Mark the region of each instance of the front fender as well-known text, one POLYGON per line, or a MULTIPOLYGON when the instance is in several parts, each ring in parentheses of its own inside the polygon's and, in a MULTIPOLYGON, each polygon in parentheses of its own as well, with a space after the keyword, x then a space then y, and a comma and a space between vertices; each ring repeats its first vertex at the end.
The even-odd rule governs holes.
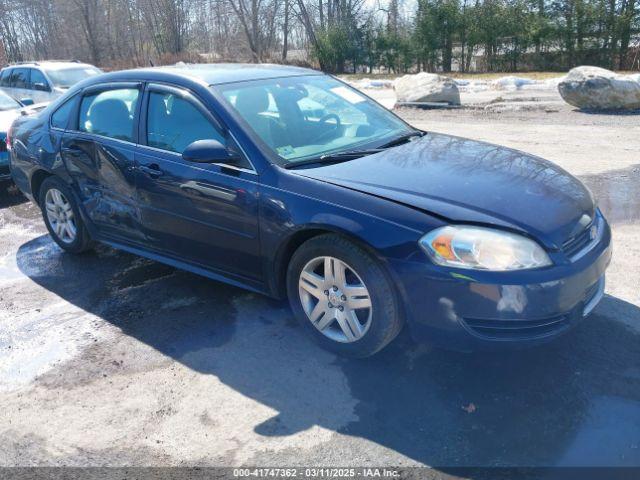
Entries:
POLYGON ((441 225, 442 221, 407 207, 386 200, 321 182, 312 181, 311 189, 297 184, 295 190, 262 186, 261 192, 260 213, 261 245, 265 276, 269 281, 268 289, 274 296, 283 297, 284 277, 289 260, 299 245, 311 237, 325 233, 335 233, 347 237, 372 254, 387 266, 390 259, 407 260, 422 254, 418 246, 418 240, 426 231, 441 225))

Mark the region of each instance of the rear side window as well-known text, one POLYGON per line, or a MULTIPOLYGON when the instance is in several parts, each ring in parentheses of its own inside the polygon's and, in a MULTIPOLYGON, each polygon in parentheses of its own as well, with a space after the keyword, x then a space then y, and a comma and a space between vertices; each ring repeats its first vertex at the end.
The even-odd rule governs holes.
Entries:
POLYGON ((49 91, 50 89, 47 80, 42 72, 36 69, 31 69, 30 85, 33 90, 44 91, 49 91))
POLYGON ((9 87, 10 83, 11 69, 6 69, 1 72, 0 77, 0 87, 9 87))
POLYGON ((77 97, 75 97, 68 100, 55 111, 51 116, 51 126, 55 128, 66 129, 68 125, 69 119, 75 105, 75 101, 77 97))
POLYGON ((134 116, 138 103, 139 89, 116 89, 84 95, 80 108, 79 121, 79 130, 112 138, 129 141, 134 141, 134 116))
POLYGON ((165 93, 151 92, 149 99, 147 123, 147 144, 152 147, 179 153, 183 152, 187 146, 198 140, 208 139, 217 140, 224 145, 225 141, 223 136, 194 104, 171 93, 165 93))
POLYGON ((13 70, 10 81, 12 88, 18 88, 27 89, 29 84, 29 69, 25 68, 17 68, 13 70))

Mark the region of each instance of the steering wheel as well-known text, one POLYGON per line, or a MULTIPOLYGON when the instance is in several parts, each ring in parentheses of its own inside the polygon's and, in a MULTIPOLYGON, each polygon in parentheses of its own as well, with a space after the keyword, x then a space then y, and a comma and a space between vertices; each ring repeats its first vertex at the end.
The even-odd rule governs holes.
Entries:
POLYGON ((328 113, 321 117, 318 122, 319 125, 325 123, 332 118, 336 120, 335 128, 324 132, 319 135, 313 139, 313 142, 317 142, 323 139, 328 135, 333 133, 341 128, 341 123, 340 118, 337 114, 333 113, 328 113))

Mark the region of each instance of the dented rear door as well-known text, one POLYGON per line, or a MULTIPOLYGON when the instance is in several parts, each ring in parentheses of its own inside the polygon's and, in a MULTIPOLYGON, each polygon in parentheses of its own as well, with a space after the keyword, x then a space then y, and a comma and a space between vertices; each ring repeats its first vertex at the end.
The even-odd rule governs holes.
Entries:
POLYGON ((137 138, 137 117, 139 113, 140 97, 136 98, 136 90, 142 90, 139 84, 121 84, 117 83, 97 86, 83 93, 83 98, 75 115, 75 125, 64 133, 61 148, 61 154, 67 170, 72 177, 74 185, 87 215, 98 230, 101 236, 128 242, 140 242, 144 240, 141 228, 135 181, 135 157, 137 138), (130 112, 126 116, 122 108, 123 103, 130 112), (129 122, 131 126, 131 133, 129 136, 129 122))

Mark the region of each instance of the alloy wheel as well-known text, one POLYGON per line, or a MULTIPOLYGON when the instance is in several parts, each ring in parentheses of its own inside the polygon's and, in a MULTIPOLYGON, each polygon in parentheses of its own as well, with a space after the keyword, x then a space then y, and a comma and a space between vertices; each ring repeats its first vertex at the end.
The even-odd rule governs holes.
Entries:
POLYGON ((299 294, 303 308, 309 320, 323 335, 335 341, 343 343, 349 343, 357 341, 366 334, 371 324, 372 312, 372 305, 369 291, 355 270, 344 262, 334 257, 323 256, 315 258, 307 263, 300 274, 299 283, 299 294))
POLYGON ((52 188, 47 191, 45 198, 45 207, 47 218, 53 231, 54 231, 59 240, 67 244, 71 244, 75 241, 77 234, 77 228, 74 215, 73 210, 71 205, 62 192, 54 188, 52 188))

